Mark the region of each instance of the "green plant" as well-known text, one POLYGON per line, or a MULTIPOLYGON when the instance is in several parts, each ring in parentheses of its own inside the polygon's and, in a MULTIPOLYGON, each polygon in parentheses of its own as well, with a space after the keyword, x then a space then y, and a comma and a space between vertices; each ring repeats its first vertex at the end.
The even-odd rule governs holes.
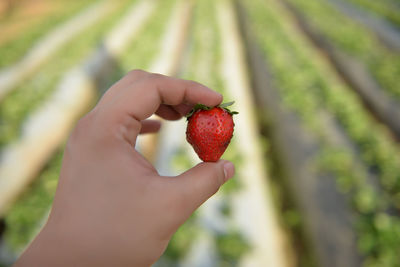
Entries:
POLYGON ((371 12, 377 16, 380 16, 387 20, 391 23, 398 27, 400 27, 400 6, 390 1, 385 0, 381 1, 367 0, 348 0, 357 6, 361 7, 362 8, 371 12))
MULTIPOLYGON (((71 17, 97 0, 72 1, 64 0, 56 0, 45 4, 52 6, 52 10, 49 14, 38 16, 34 19, 31 18, 31 23, 22 31, 17 34, 12 38, 0 44, 0 68, 2 68, 13 63, 19 59, 42 37, 47 33, 71 17)), ((16 24, 20 23, 21 17, 16 16, 0 18, 0 26, 16 24)))
POLYGON ((313 1, 303 0, 288 0, 298 8, 311 24, 326 38, 338 48, 355 58, 366 66, 368 70, 382 88, 398 100, 400 100, 400 87, 398 82, 398 78, 400 74, 400 56, 393 52, 388 51, 380 42, 375 35, 366 28, 347 17, 334 8, 325 0, 317 0, 313 1), (340 27, 336 26, 338 21, 340 21, 340 27))
POLYGON ((85 59, 101 41, 102 37, 107 33, 118 20, 132 2, 128 0, 121 0, 118 4, 118 8, 106 17, 99 23, 95 26, 90 28, 62 47, 60 51, 55 54, 52 61, 46 63, 42 66, 40 71, 30 78, 24 81, 1 102, 0 109, 0 149, 5 145, 17 139, 21 133, 21 129, 22 123, 30 113, 40 106, 54 91, 64 75, 69 69, 85 59))

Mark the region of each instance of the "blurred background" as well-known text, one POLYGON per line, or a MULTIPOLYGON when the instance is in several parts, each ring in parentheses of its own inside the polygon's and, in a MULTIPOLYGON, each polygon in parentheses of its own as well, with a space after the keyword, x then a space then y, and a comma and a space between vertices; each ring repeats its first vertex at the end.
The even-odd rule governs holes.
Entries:
MULTIPOLYGON (((48 215, 57 184, 65 142, 78 119, 94 106, 105 90, 130 70, 140 69, 198 81, 222 93, 226 101, 235 100, 235 135, 223 158, 234 161, 237 171, 236 176, 190 218, 173 237, 164 255, 154 266, 247 266, 252 267, 339 266, 396 267, 400 263, 400 0, 390 0, 80 0, 0 0, 0 266, 10 266, 44 224, 48 215)), ((186 121, 165 122, 160 133, 139 138, 137 149, 154 164, 161 175, 177 175, 200 161, 185 140, 186 121)))

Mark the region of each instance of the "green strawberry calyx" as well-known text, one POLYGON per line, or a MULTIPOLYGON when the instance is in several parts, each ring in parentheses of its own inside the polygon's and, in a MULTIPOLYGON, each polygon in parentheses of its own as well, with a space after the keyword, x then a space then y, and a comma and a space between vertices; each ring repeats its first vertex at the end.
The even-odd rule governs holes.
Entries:
MULTIPOLYGON (((187 119, 189 119, 196 111, 201 110, 210 110, 214 107, 211 107, 198 103, 193 108, 186 116, 187 119)), ((224 103, 217 106, 214 106, 217 107, 222 108, 227 111, 230 115, 235 115, 240 113, 236 111, 231 111, 228 107, 234 104, 235 102, 236 101, 232 101, 230 102, 224 103)))

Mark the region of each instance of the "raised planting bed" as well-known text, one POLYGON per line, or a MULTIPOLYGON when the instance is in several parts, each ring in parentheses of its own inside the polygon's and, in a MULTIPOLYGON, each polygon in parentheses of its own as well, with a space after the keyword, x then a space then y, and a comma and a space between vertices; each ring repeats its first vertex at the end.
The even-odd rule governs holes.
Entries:
MULTIPOLYGON (((170 25, 165 22, 174 23, 181 30, 186 29, 180 24, 172 20, 172 16, 186 14, 179 8, 184 8, 180 0, 169 0, 167 1, 160 1, 155 12, 154 17, 155 19, 150 20, 146 27, 139 32, 140 39, 134 40, 128 44, 124 52, 118 56, 118 61, 120 69, 119 77, 131 70, 136 69, 143 69, 148 71, 157 72, 155 65, 157 61, 161 60, 161 52, 167 50, 165 53, 171 53, 175 54, 172 47, 175 45, 180 45, 184 43, 184 40, 168 40, 167 36, 167 32, 177 38, 183 38, 178 34, 173 32, 170 25), (167 45, 167 42, 172 43, 167 45)), ((165 67, 159 72, 175 72, 170 67, 165 67)), ((171 64, 177 60, 171 60, 171 64)))
POLYGON ((310 39, 317 48, 320 49, 323 54, 327 56, 336 70, 343 78, 360 96, 364 100, 365 105, 378 120, 387 125, 392 132, 395 139, 400 140, 400 121, 397 119, 400 115, 400 107, 399 102, 394 99, 383 90, 369 74, 363 65, 354 58, 340 51, 325 38, 322 33, 317 31, 293 5, 286 1, 282 1, 290 11, 297 22, 301 31, 303 31, 310 39))
POLYGON ((93 5, 79 13, 47 34, 41 37, 27 52, 22 59, 0 70, 0 101, 18 85, 28 77, 37 71, 42 64, 51 59, 54 54, 60 48, 86 29, 92 26, 98 22, 117 7, 119 7, 110 1, 102 1, 93 5))
POLYGON ((256 42, 261 50, 260 54, 251 57, 254 65, 253 71, 259 90, 256 96, 272 124, 270 131, 289 183, 304 215, 302 219, 310 235, 319 263, 324 266, 398 266, 397 256, 400 246, 400 240, 397 193, 385 185, 385 176, 388 172, 374 172, 363 150, 369 146, 373 147, 378 141, 386 150, 389 156, 374 167, 382 168, 391 162, 391 157, 397 157, 398 149, 395 144, 385 146, 391 139, 366 113, 355 96, 340 81, 325 62, 296 29, 295 25, 283 7, 273 0, 264 2, 258 1, 246 4, 249 15, 250 29, 254 34, 256 42), (354 134, 359 129, 357 138, 366 138, 372 130, 377 130, 370 136, 373 140, 359 142, 354 134), (262 57, 268 64, 267 73, 261 71, 264 67, 253 62, 260 62, 262 57), (368 120, 370 124, 367 130, 359 127, 368 120), (336 120, 341 122, 345 131, 336 125, 336 120), (352 122, 351 126, 343 123, 345 118, 352 122), (273 87, 278 93, 279 99, 273 93, 273 87), (336 178, 336 187, 334 181, 330 177, 336 178), (292 115, 287 115, 290 110, 292 115))
POLYGON ((400 29, 400 5, 399 3, 395 3, 395 1, 389 0, 378 1, 370 0, 351 0, 348 2, 351 2, 356 5, 375 14, 376 15, 384 18, 391 23, 400 29))
POLYGON ((84 60, 100 43, 104 34, 108 32, 132 2, 128 0, 118 1, 118 7, 99 23, 94 27, 88 29, 61 48, 60 51, 53 56, 53 60, 43 65, 40 71, 20 85, 1 102, 0 109, 0 151, 6 144, 15 140, 21 135, 22 131, 21 127, 22 123, 27 117, 27 115, 43 103, 52 93, 65 74, 68 70, 84 60))
POLYGON ((367 28, 370 29, 387 48, 395 52, 400 52, 400 31, 385 20, 375 16, 345 1, 341 0, 327 0, 330 4, 340 12, 350 18, 367 28))

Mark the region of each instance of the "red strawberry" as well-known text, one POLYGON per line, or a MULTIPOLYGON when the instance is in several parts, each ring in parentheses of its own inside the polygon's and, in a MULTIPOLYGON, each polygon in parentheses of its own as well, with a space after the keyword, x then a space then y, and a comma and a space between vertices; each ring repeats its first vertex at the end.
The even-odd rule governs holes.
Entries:
POLYGON ((188 118, 188 122, 186 134, 187 140, 192 146, 200 159, 206 162, 213 162, 218 161, 228 146, 233 135, 234 125, 232 115, 237 114, 237 112, 230 111, 227 107, 233 104, 235 102, 231 102, 214 107, 208 107, 198 103, 191 112, 187 116, 188 118))

